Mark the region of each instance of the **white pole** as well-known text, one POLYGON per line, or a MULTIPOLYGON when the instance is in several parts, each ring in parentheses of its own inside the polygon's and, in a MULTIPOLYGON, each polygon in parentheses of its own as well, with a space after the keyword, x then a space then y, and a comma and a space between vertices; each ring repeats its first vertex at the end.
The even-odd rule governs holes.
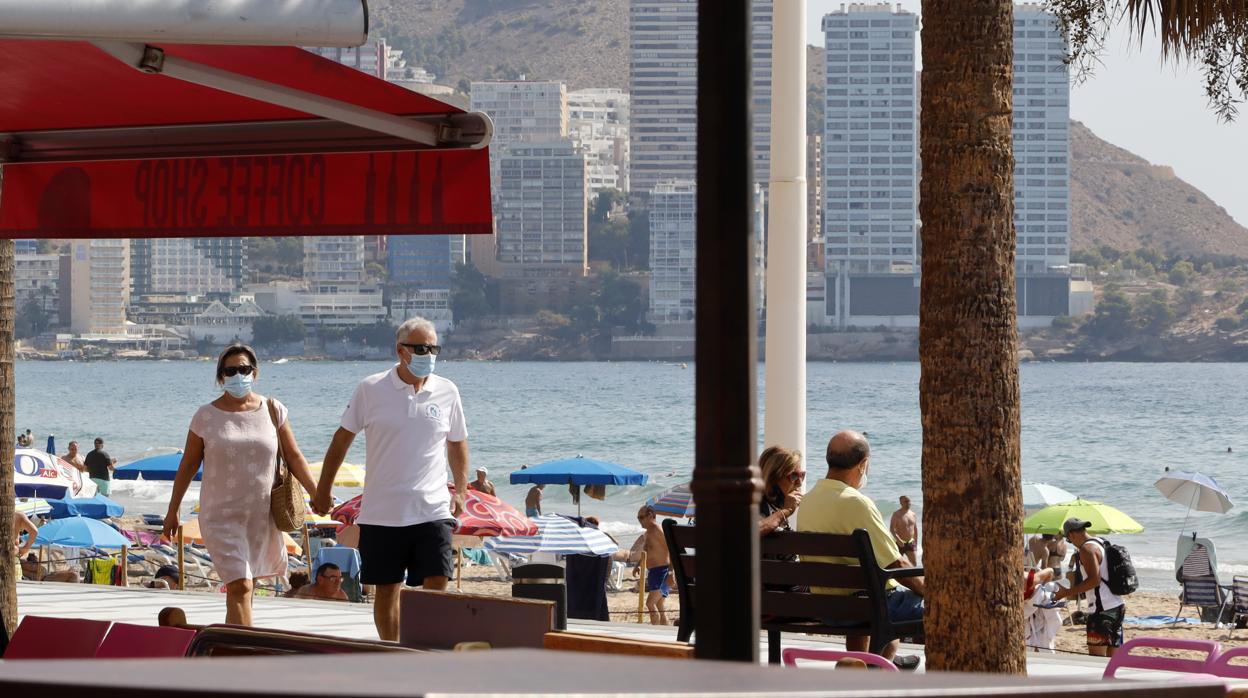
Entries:
POLYGON ((0 36, 17 38, 84 39, 149 42, 355 47, 366 42, 368 27, 367 9, 363 0, 141 0, 59 0, 55 2, 22 0, 0 0, 0 36))
POLYGON ((807 211, 806 152, 806 0, 774 0, 771 117, 770 198, 766 280, 765 397, 764 446, 777 445, 806 452, 806 215, 807 211))

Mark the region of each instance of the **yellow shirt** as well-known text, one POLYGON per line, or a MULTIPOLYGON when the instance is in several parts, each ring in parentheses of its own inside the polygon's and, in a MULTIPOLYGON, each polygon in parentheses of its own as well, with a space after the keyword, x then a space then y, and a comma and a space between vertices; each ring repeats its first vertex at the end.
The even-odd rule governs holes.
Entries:
MULTIPOLYGON (((874 502, 859 491, 838 480, 822 479, 803 498, 799 509, 797 530, 807 532, 841 534, 851 534, 855 529, 862 528, 868 532, 877 562, 885 569, 902 557, 890 532, 874 502)), ((854 558, 824 557, 804 555, 802 560, 840 564, 857 562, 854 558)), ((812 587, 812 592, 836 595, 850 595, 851 590, 825 587, 812 587)), ((896 588, 898 583, 891 579, 886 582, 886 588, 896 588)))

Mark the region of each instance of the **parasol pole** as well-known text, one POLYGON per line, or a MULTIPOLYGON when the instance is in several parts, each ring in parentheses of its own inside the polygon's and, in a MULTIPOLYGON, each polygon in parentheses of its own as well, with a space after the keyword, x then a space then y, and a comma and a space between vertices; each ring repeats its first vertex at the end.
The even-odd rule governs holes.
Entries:
POLYGON ((309 527, 306 521, 302 527, 303 537, 303 551, 309 572, 312 572, 312 558, 310 548, 310 542, 309 527))
POLYGON ((462 589, 462 577, 463 559, 462 544, 456 547, 456 588, 458 592, 462 589))
POLYGON ((128 586, 128 546, 124 545, 121 548, 121 558, 120 565, 121 573, 119 586, 128 586))
POLYGON ((641 552, 639 561, 638 590, 638 611, 639 623, 645 623, 644 615, 645 607, 645 598, 646 594, 645 590, 647 569, 646 570, 647 558, 646 552, 644 546, 641 552))
POLYGON ((1181 536, 1186 530, 1186 526, 1187 522, 1190 517, 1190 513, 1195 500, 1199 491, 1199 488, 1193 488, 1193 493, 1187 511, 1186 510, 1184 521, 1181 530, 1181 536))
POLYGON ((178 582, 178 590, 185 590, 185 547, 183 526, 179 525, 176 536, 177 548, 177 558, 179 575, 178 582))

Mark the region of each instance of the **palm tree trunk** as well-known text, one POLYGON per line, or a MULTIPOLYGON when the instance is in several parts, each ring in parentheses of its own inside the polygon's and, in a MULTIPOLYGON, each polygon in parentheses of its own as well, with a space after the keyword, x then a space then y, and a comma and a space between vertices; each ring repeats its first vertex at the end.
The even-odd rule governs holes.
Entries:
MULTIPOLYGON (((13 239, 0 240, 0 615, 7 627, 3 629, 10 637, 16 628, 17 608, 14 537, 14 470, 13 466, 15 423, 14 330, 15 316, 14 293, 15 259, 15 245, 13 239)), ((0 166, 0 185, 3 180, 3 168, 0 166)))
POLYGON ((1011 0, 925 0, 922 4, 921 160, 922 275, 920 317, 920 400, 923 430, 924 562, 928 583, 925 625, 927 667, 932 670, 1025 673, 1022 609, 1022 517, 1019 442, 1019 389, 1017 376, 1013 204, 1013 161, 1011 144, 1013 17, 1011 0))

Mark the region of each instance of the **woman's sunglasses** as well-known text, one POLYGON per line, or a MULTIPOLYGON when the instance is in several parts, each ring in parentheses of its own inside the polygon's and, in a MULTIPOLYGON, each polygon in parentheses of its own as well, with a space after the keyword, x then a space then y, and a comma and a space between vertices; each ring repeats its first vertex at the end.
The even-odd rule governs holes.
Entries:
POLYGON ((250 365, 242 365, 236 366, 226 367, 222 369, 223 376, 232 377, 238 374, 246 376, 252 374, 254 370, 254 367, 250 365))
POLYGON ((416 355, 420 355, 422 356, 427 354, 438 355, 441 349, 441 345, 425 344, 416 344, 400 343, 400 346, 404 347, 416 355))
POLYGON ((794 471, 788 475, 789 481, 795 484, 801 483, 805 479, 806 475, 806 471, 794 471))

